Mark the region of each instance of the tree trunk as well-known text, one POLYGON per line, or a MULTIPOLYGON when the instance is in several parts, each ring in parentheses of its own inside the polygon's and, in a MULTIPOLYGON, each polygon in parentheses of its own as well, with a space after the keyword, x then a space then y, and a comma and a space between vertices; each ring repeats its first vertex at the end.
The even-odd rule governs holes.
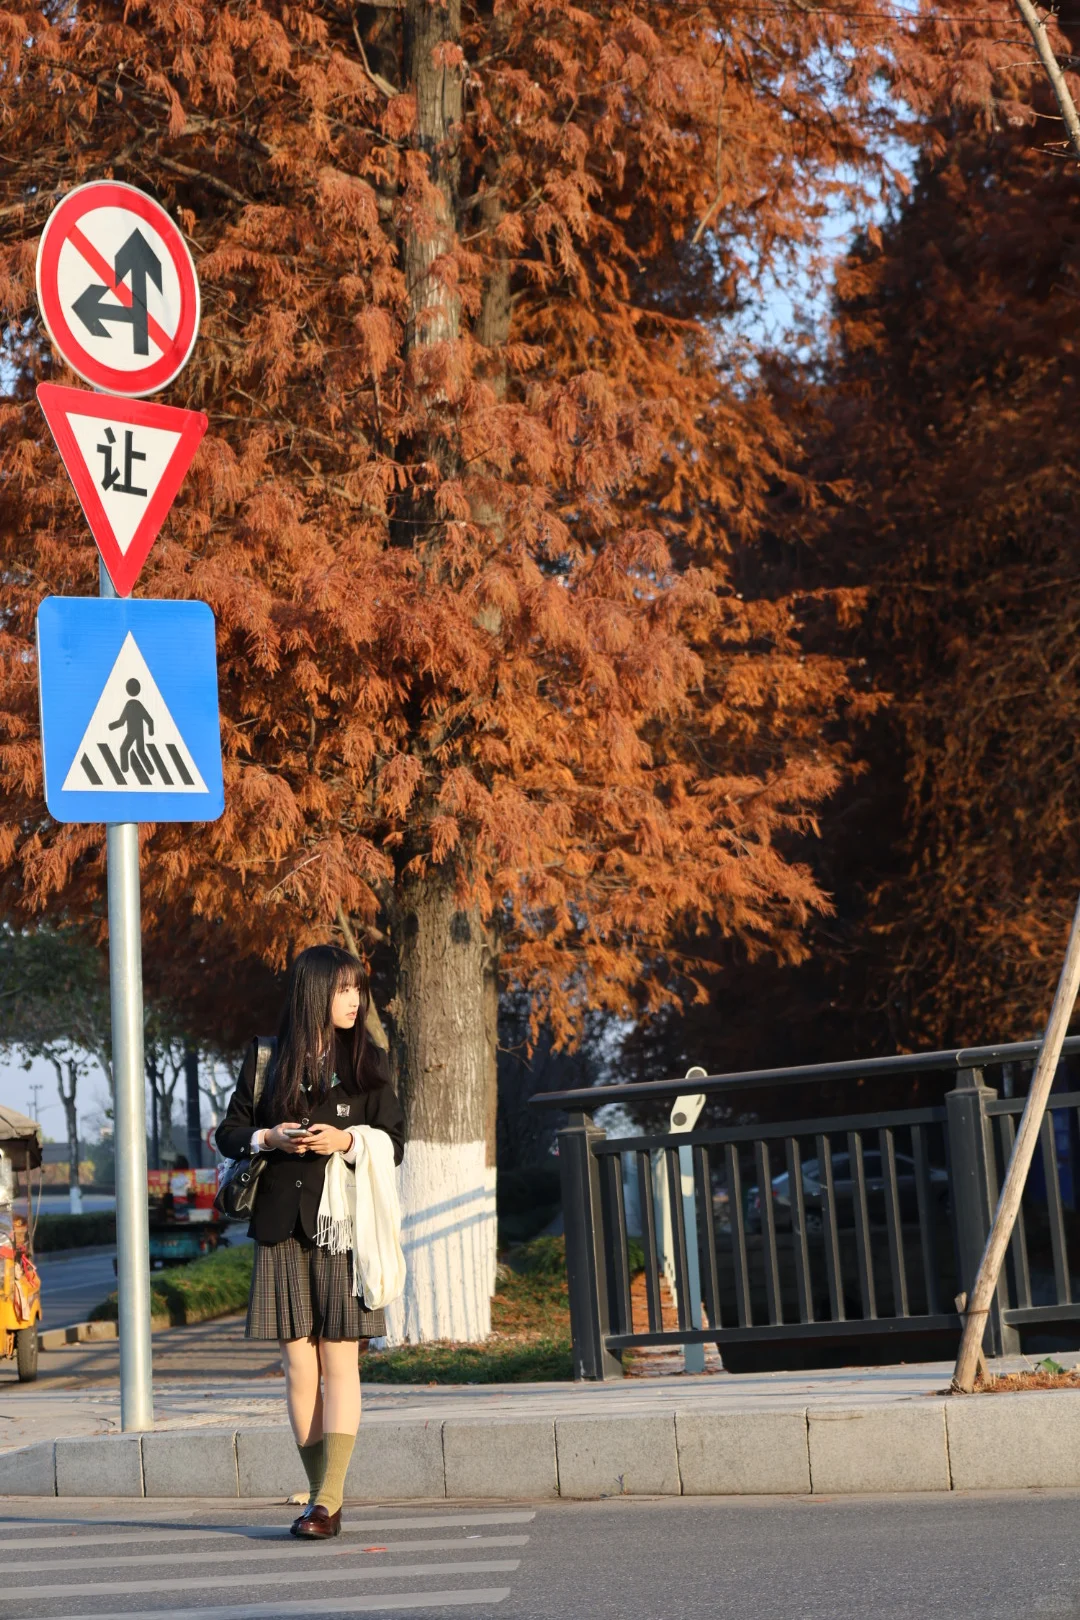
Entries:
POLYGON ((55 1057, 51 1059, 57 1077, 59 1094, 64 1109, 69 1152, 69 1188, 79 1188, 79 1153, 77 1107, 77 1089, 78 1071, 75 1063, 69 1060, 67 1064, 67 1082, 65 1086, 64 1065, 62 1060, 55 1057))
MULTIPOLYGON (((493 926, 488 929, 485 941, 483 991, 485 1083, 485 1166, 489 1195, 494 1202, 497 1191, 498 1025, 499 990, 498 979, 497 929, 493 926)), ((497 1261, 497 1212, 496 1208, 496 1230, 489 1244, 490 1272, 488 1282, 489 1296, 495 1293, 497 1261)))
POLYGON ((398 960, 396 1015, 401 1096, 407 1119, 408 1143, 400 1180, 403 1246, 409 1271, 404 1297, 388 1309, 388 1337, 391 1342, 476 1341, 490 1333, 490 1305, 495 1263, 494 1167, 487 1164, 486 1130, 489 1070, 485 985, 486 930, 477 908, 461 911, 450 874, 434 869, 422 880, 407 880, 400 890, 393 931, 398 960))
POLYGON ((187 1153, 190 1168, 201 1169, 203 1156, 199 1078, 199 1058, 197 1049, 189 1048, 184 1055, 184 1068, 186 1095, 187 1153))
POLYGON ((150 1048, 147 1053, 145 1066, 151 1093, 151 1168, 157 1172, 161 1168, 160 1145, 160 1099, 156 1056, 150 1048))
POLYGON ((443 66, 435 57, 441 47, 460 43, 460 0, 407 0, 404 18, 405 67, 408 81, 416 99, 415 145, 427 156, 429 177, 438 194, 434 218, 411 218, 404 237, 404 263, 409 299, 409 327, 405 346, 410 354, 427 347, 456 340, 459 332, 460 301, 455 290, 431 271, 438 258, 452 249, 456 235, 456 195, 459 165, 456 157, 457 129, 462 120, 463 80, 460 68, 443 66))
MULTIPOLYGON (((497 398, 501 401, 506 393, 506 370, 503 349, 509 338, 512 309, 508 258, 501 247, 495 246, 478 313, 476 333, 479 342, 493 352, 488 375, 497 398)), ((484 985, 485 1037, 487 1064, 487 1095, 485 1129, 488 1167, 494 1176, 497 1166, 499 959, 499 930, 494 921, 488 931, 484 985)), ((493 162, 488 171, 489 188, 480 205, 481 225, 493 237, 505 210, 498 188, 498 168, 493 162)), ((502 509, 479 501, 473 501, 473 520, 488 528, 497 544, 501 545, 506 525, 502 509)), ((501 616, 491 607, 482 608, 479 618, 492 635, 501 631, 501 616)), ((495 1278, 493 1265, 491 1286, 494 1293, 495 1278)))

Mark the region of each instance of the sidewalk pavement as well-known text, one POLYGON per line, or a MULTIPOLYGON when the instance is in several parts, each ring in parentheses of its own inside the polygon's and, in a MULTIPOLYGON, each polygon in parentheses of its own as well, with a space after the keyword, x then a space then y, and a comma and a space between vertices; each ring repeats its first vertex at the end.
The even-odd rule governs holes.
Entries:
MULTIPOLYGON (((346 1488, 352 1500, 389 1500, 595 1498, 618 1495, 826 1494, 1080 1486, 1080 1392, 1062 1391, 947 1398, 951 1363, 803 1373, 663 1377, 601 1384, 531 1384, 463 1386, 365 1385, 363 1423, 346 1488)), ((300 1462, 284 1419, 280 1378, 241 1376, 213 1381, 162 1377, 155 1386, 156 1427, 146 1434, 119 1434, 119 1390, 103 1383, 80 1389, 5 1386, 0 1394, 0 1495, 269 1497, 289 1494, 301 1484, 300 1462)), ((1025 1366, 1023 1358, 1009 1358, 998 1370, 1025 1366)))

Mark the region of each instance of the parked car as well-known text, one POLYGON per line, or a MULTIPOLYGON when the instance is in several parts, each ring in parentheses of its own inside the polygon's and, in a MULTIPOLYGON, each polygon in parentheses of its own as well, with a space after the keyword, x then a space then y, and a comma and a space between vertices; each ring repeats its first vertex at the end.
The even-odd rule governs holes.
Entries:
MULTIPOLYGON (((846 1150, 832 1154, 832 1174, 838 1225, 851 1227, 855 1224, 854 1197, 850 1157, 846 1150)), ((823 1228, 823 1194, 820 1162, 816 1157, 803 1160, 801 1167, 807 1233, 820 1233, 823 1228)), ((886 1221, 885 1186, 880 1151, 868 1148, 862 1155, 869 1217, 872 1223, 880 1225, 886 1221)), ((898 1151, 895 1155, 897 1191, 902 1221, 915 1221, 918 1217, 918 1204, 915 1160, 898 1151)), ((793 1226, 790 1178, 786 1171, 773 1178, 771 1184, 775 1223, 778 1229, 789 1229, 793 1226)), ((929 1166, 930 1197, 941 1212, 947 1212, 949 1205, 949 1182, 947 1170, 938 1166, 929 1166)), ((761 1232, 761 1189, 754 1184, 747 1189, 745 1219, 747 1232, 761 1232)))

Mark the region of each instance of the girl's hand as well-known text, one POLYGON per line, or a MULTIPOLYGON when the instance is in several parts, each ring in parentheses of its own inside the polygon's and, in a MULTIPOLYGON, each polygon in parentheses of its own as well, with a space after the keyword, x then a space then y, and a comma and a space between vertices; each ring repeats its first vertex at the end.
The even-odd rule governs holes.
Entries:
POLYGON ((264 1148, 282 1151, 292 1154, 297 1154, 304 1150, 305 1143, 303 1138, 291 1139, 283 1134, 285 1129, 294 1130, 299 1128, 296 1122, 287 1122, 264 1131, 262 1140, 264 1148))
POLYGON ((328 1124, 318 1124, 309 1128, 303 1143, 306 1150, 320 1156, 328 1156, 336 1152, 346 1152, 351 1146, 352 1140, 351 1133, 340 1130, 328 1124))

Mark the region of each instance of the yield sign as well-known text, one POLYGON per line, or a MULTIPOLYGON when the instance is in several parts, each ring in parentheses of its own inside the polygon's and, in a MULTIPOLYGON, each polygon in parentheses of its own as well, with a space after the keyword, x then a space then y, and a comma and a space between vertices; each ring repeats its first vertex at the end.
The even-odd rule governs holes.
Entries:
POLYGON ((37 261, 37 288, 40 310, 53 344, 68 365, 93 386, 121 395, 138 396, 156 392, 168 384, 188 361, 195 339, 200 312, 199 287, 190 253, 174 221, 151 197, 131 186, 116 181, 96 181, 68 192, 49 217, 40 240, 37 261))
POLYGON ((118 596, 129 595, 207 427, 204 414, 144 401, 124 399, 46 383, 36 389, 39 401, 118 596))

